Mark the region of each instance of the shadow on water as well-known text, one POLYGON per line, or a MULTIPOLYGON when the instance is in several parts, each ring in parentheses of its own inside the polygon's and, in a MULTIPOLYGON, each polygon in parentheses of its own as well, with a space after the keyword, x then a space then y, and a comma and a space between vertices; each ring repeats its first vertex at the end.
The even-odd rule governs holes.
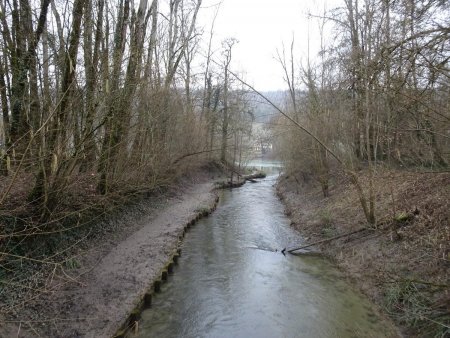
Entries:
POLYGON ((323 257, 282 255, 280 249, 303 241, 298 233, 289 227, 289 221, 284 214, 282 205, 275 196, 273 186, 279 167, 263 165, 269 177, 256 184, 247 184, 241 188, 229 191, 223 191, 218 208, 209 218, 203 219, 189 232, 185 239, 180 264, 168 283, 164 285, 161 293, 154 297, 152 308, 144 311, 140 325, 139 337, 386 337, 395 336, 390 327, 375 314, 370 303, 344 281, 338 270, 323 257))

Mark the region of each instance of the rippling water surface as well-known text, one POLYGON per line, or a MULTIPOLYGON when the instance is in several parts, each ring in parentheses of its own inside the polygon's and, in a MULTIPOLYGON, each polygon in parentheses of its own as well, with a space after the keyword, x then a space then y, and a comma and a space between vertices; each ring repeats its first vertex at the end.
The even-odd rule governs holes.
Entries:
POLYGON ((333 265, 321 257, 282 255, 279 249, 303 242, 301 238, 289 225, 289 221, 283 213, 283 207, 275 195, 274 187, 277 169, 272 170, 266 165, 265 169, 273 173, 259 183, 248 183, 241 188, 222 192, 217 210, 207 218, 202 220, 188 232, 182 247, 182 256, 174 274, 163 287, 162 292, 154 297, 152 308, 143 312, 139 336, 144 337, 332 337, 386 337, 395 336, 390 327, 375 314, 370 303, 344 281, 333 265))

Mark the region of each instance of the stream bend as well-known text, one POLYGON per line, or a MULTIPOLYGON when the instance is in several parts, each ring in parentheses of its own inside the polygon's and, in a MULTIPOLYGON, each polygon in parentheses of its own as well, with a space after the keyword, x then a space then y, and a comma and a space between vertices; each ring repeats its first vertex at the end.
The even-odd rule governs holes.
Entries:
POLYGON ((241 188, 223 191, 217 210, 207 218, 202 219, 187 235, 183 244, 183 255, 174 274, 163 287, 162 292, 154 297, 152 308, 144 311, 140 325, 139 337, 350 337, 396 337, 395 330, 376 315, 371 303, 347 284, 339 272, 328 260, 316 255, 298 256, 280 253, 280 249, 302 243, 302 238, 289 225, 289 221, 283 212, 283 206, 275 195, 274 186, 277 170, 266 164, 266 169, 273 173, 258 184, 246 184, 241 188))

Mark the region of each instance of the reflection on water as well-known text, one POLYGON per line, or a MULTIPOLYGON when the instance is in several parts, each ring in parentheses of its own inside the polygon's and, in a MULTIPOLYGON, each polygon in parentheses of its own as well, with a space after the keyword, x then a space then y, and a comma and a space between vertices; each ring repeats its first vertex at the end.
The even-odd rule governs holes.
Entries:
MULTIPOLYGON (((386 323, 381 321, 372 310, 371 304, 357 293, 345 282, 331 263, 320 257, 282 256, 280 249, 302 242, 298 234, 289 227, 289 222, 283 213, 283 207, 274 194, 273 187, 275 176, 269 176, 266 180, 230 191, 223 191, 218 208, 209 218, 203 219, 187 234, 183 246, 183 254, 173 276, 154 299, 152 308, 143 312, 139 336, 144 337, 384 337, 395 336, 386 323)), ((271 172, 279 170, 273 167, 271 172)))

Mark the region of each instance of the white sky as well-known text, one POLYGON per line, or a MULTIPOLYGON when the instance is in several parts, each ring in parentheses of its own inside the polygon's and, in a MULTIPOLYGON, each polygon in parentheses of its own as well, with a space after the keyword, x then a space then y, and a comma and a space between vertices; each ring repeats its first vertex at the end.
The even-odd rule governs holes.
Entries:
MULTIPOLYGON (((216 52, 213 59, 220 60, 220 46, 223 39, 230 37, 236 38, 239 42, 233 49, 232 69, 244 74, 245 79, 259 90, 265 91, 270 90, 286 89, 281 66, 275 59, 277 47, 281 52, 283 41, 288 53, 292 36, 295 35, 295 59, 298 63, 301 59, 305 60, 308 53, 308 31, 310 38, 310 53, 311 59, 316 55, 320 45, 320 38, 318 32, 318 24, 316 19, 307 20, 307 13, 322 14, 325 2, 327 10, 342 2, 338 0, 222 0, 214 29, 214 41, 216 52)), ((208 40, 209 32, 215 11, 215 7, 221 0, 203 0, 202 7, 197 23, 205 29, 204 41, 208 40)))

